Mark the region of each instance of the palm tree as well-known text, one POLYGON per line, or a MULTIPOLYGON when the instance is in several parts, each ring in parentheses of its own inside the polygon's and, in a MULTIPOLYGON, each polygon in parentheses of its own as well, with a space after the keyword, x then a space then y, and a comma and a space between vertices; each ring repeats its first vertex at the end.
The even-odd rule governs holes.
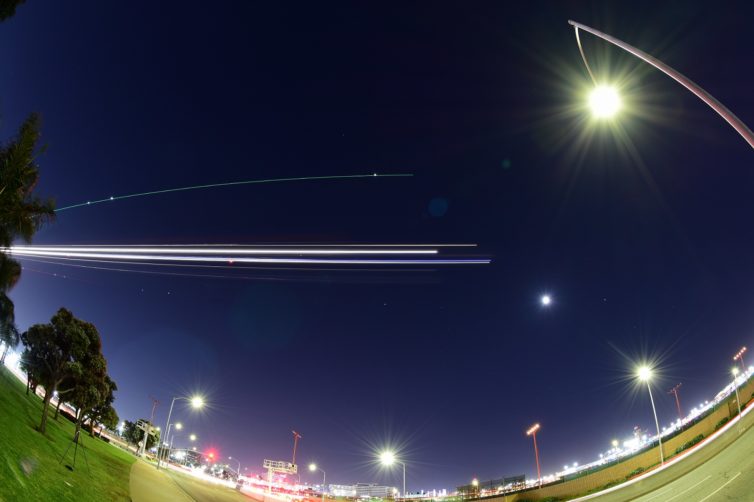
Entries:
POLYGON ((45 223, 54 219, 54 203, 50 200, 43 201, 32 194, 39 178, 38 167, 36 163, 37 145, 40 136, 39 129, 39 117, 33 113, 22 125, 16 137, 0 147, 0 248, 0 316, 0 340, 6 344, 0 360, 4 360, 8 349, 17 345, 19 341, 19 335, 15 325, 14 306, 7 294, 15 285, 19 279, 21 272, 20 264, 7 256, 4 251, 18 238, 29 243, 35 232, 45 223))
POLYGON ((33 191, 39 179, 38 167, 36 163, 36 156, 39 152, 37 145, 40 136, 38 115, 32 113, 22 125, 16 138, 0 148, 0 246, 8 248, 17 237, 29 243, 33 236, 40 227, 54 218, 54 202, 50 200, 43 200, 33 195, 33 191))
POLYGON ((16 10, 17 6, 25 2, 25 0, 0 0, 0 21, 6 20, 14 15, 16 10))
POLYGON ((10 347, 15 347, 19 342, 19 333, 15 324, 14 306, 12 302, 5 292, 13 287, 20 277, 21 268, 18 262, 10 259, 3 254, 0 254, 0 342, 4 342, 4 349, 0 358, 0 364, 4 362, 8 351, 10 347))

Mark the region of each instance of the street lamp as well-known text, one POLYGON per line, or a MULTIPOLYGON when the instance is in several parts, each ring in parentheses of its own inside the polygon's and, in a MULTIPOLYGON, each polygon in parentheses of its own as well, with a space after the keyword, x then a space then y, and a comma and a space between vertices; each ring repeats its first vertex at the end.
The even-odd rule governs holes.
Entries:
POLYGON ((401 465, 403 469, 403 497, 407 496, 406 495, 406 464, 398 460, 393 452, 388 449, 380 454, 379 459, 382 465, 389 467, 396 463, 401 465))
POLYGON ((589 105, 594 116, 598 118, 609 118, 615 115, 620 109, 622 105, 620 98, 615 88, 607 85, 599 85, 594 88, 589 97, 589 105))
MULTIPOLYGON (((588 63, 580 41, 579 29, 586 31, 626 51, 658 69, 678 82, 708 105, 733 127, 747 142, 754 149, 754 133, 738 117, 706 91, 682 74, 650 55, 616 38, 585 25, 569 20, 568 23, 574 27, 579 50, 588 72, 593 82, 597 85, 596 80, 588 63)), ((600 108, 604 111, 610 108, 609 103, 613 102, 608 93, 603 91, 600 101, 600 108)))
MULTIPOLYGON (((237 476, 240 477, 241 473, 241 467, 240 460, 236 459, 235 460, 237 461, 238 465, 237 476)), ((231 456, 228 457, 229 460, 233 460, 233 457, 231 456)))
POLYGON ((318 470, 323 473, 323 480, 321 493, 322 497, 322 502, 326 501, 325 500, 326 480, 326 472, 322 469, 318 467, 315 463, 310 463, 308 467, 310 472, 315 472, 318 470))
POLYGON ((731 371, 734 377, 733 382, 734 387, 735 391, 738 408, 739 421, 740 420, 741 410, 741 405, 738 391, 738 387, 737 376, 739 372, 738 368, 734 366, 731 371))
MULTIPOLYGON (((172 399, 171 404, 166 422, 166 430, 169 426, 173 408, 176 400, 184 400, 189 402, 192 408, 199 409, 203 407, 205 403, 203 398, 200 396, 185 397, 183 396, 177 396, 172 399)), ((158 455, 157 469, 161 468, 160 467, 160 456, 158 455)))
POLYGON ((664 464, 664 456, 658 419, 653 398, 651 391, 650 381, 652 377, 652 369, 647 366, 641 366, 637 371, 637 376, 641 381, 646 382, 648 389, 656 426, 660 453, 661 465, 664 464))
MULTIPOLYGON (((165 442, 168 446, 167 456, 169 461, 169 457, 172 450, 172 446, 175 435, 175 430, 171 437, 170 430, 174 425, 176 430, 180 430, 183 428, 182 423, 178 422, 174 424, 169 424, 168 427, 165 438, 166 440, 165 442)), ((159 460, 159 455, 158 456, 158 462, 159 460)), ((159 448, 157 452, 159 453, 159 448)))
POLYGON ((540 423, 536 423, 525 432, 527 436, 533 436, 533 441, 535 453, 535 457, 537 469, 537 474, 540 487, 541 487, 542 483, 540 467, 536 437, 536 433, 540 428, 540 423))
POLYGON ((739 360, 743 371, 746 372, 746 370, 744 362, 743 355, 747 350, 747 349, 744 345, 737 353, 733 358, 734 361, 739 360))
POLYGON ((190 441, 196 441, 197 437, 195 434, 191 434, 189 437, 190 441))

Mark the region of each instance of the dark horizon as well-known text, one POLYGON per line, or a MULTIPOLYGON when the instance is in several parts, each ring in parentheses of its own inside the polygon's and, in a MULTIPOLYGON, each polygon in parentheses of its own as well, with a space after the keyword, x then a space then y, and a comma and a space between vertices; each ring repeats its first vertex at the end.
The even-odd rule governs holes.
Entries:
MULTIPOLYGON (((35 236, 34 244, 477 243, 475 255, 492 257, 491 265, 420 272, 252 270, 253 280, 167 276, 81 268, 23 259, 23 277, 12 293, 19 329, 47 321, 61 305, 99 328, 111 375, 119 387, 115 404, 122 421, 149 417, 152 395, 160 399, 155 424, 163 427, 172 396, 202 392, 212 405, 200 415, 177 403, 173 416, 198 436, 201 449, 213 448, 260 473, 262 459, 291 460, 292 429, 303 433, 297 454, 300 466, 316 460, 332 483, 374 482, 401 486, 400 470, 381 471, 374 461, 375 449, 390 446, 407 462, 408 490, 454 488, 471 480, 537 473, 527 428, 537 421, 543 474, 591 460, 635 427, 654 428, 648 396, 632 382, 633 361, 658 360, 660 376, 653 386, 661 422, 676 417, 676 401, 667 391, 680 381, 683 410, 712 397, 728 383, 732 356, 752 339, 751 196, 754 185, 750 147, 709 108, 668 77, 589 35, 581 39, 599 78, 618 75, 624 88, 626 112, 610 126, 595 126, 580 107, 589 82, 568 18, 593 26, 653 54, 700 84, 751 126, 754 122, 751 20, 754 6, 741 2, 710 6, 700 2, 528 2, 524 5, 479 4, 467 10, 450 3, 292 5, 167 3, 136 11, 125 5, 82 1, 76 10, 57 2, 31 0, 0 26, 0 139, 10 138, 29 112, 43 117, 40 196, 55 196, 58 206, 151 190, 253 179, 381 173, 413 173, 412 177, 250 185, 157 195, 67 210, 35 236), (552 306, 540 306, 540 295, 552 294, 552 306)), ((302 482, 322 479, 302 470, 302 482)))

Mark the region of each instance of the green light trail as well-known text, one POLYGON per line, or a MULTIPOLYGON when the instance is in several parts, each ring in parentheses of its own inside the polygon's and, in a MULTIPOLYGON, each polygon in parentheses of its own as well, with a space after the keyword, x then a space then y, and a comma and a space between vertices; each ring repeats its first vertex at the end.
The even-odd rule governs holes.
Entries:
POLYGON ((147 196, 183 191, 241 185, 285 182, 294 181, 306 181, 327 180, 350 179, 384 177, 411 177, 414 175, 409 173, 387 174, 381 174, 374 173, 370 174, 343 175, 325 176, 299 177, 240 181, 199 185, 166 189, 125 195, 117 196, 112 196, 105 199, 94 200, 62 207, 54 211, 59 212, 70 209, 131 198, 147 196))

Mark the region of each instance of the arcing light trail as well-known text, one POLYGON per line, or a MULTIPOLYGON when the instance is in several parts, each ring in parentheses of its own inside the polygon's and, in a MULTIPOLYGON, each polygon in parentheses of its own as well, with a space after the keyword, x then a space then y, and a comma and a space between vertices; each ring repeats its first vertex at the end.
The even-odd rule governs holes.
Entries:
POLYGON ((250 180, 207 184, 165 189, 110 197, 66 206, 58 208, 54 211, 59 212, 76 208, 131 198, 150 196, 174 192, 223 187, 245 185, 301 181, 334 180, 366 178, 385 177, 411 177, 414 175, 410 173, 382 174, 373 173, 369 174, 343 175, 321 176, 278 178, 250 180))
POLYGON ((79 261, 109 260, 125 263, 139 264, 160 263, 209 263, 275 265, 466 265, 492 263, 490 258, 460 258, 439 256, 439 249, 405 247, 398 249, 391 249, 387 244, 378 248, 357 248, 332 246, 326 249, 305 246, 265 248, 235 246, 221 247, 173 246, 15 246, 2 250, 18 257, 34 257, 57 258, 79 261), (357 256, 354 258, 345 258, 345 256, 357 256))

